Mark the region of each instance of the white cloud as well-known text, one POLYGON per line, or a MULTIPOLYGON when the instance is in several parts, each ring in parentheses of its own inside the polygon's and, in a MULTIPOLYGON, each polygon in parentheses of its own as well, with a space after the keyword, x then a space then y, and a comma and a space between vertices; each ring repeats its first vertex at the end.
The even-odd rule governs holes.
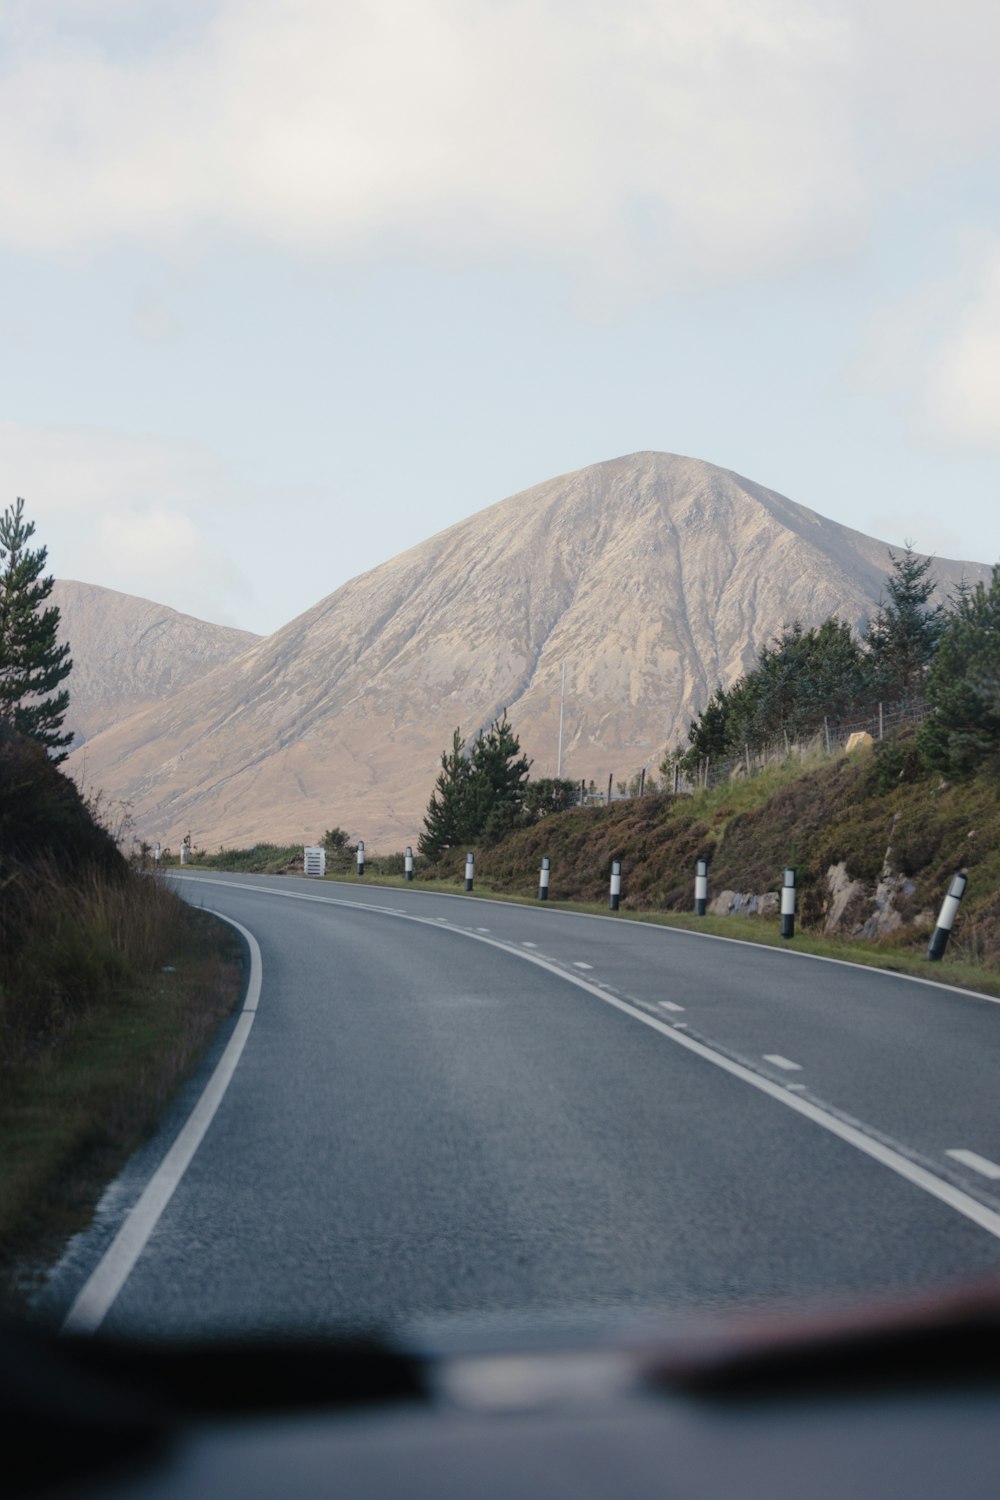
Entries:
POLYGON ((921 286, 873 318, 862 350, 851 371, 852 383, 868 391, 893 395, 903 402, 915 431, 926 441, 984 451, 1000 451, 1000 237, 958 235, 953 248, 954 271, 921 286))
MULTIPOLYGON (((350 6, 322 0, 226 0, 164 36, 161 48, 115 46, 128 9, 113 3, 73 6, 65 0, 34 0, 9 9, 0 36, 8 61, 0 80, 0 204, 7 204, 0 237, 9 244, 59 253, 123 238, 194 246, 214 235, 249 234, 304 250, 411 247, 445 258, 526 251, 655 281, 667 274, 772 272, 856 244, 878 184, 858 131, 872 87, 865 45, 870 8, 784 0, 624 0, 615 8, 589 0, 377 0, 350 6)), ((909 42, 886 25, 877 45, 905 52, 909 42)), ((875 13, 906 15, 901 5, 875 4, 875 13)), ((905 115, 912 101, 897 90, 896 112, 905 115)))
POLYGON ((925 418, 939 435, 959 443, 1000 450, 1000 242, 985 257, 970 297, 956 313, 955 322, 932 356, 922 402, 925 418))
POLYGON ((243 623, 255 598, 243 572, 235 565, 224 543, 227 530, 247 521, 255 513, 255 497, 242 492, 236 477, 211 455, 195 445, 84 428, 37 427, 0 422, 0 466, 8 492, 2 502, 9 503, 17 492, 26 498, 38 541, 49 548, 48 566, 56 576, 77 579, 153 599, 216 622, 243 623))

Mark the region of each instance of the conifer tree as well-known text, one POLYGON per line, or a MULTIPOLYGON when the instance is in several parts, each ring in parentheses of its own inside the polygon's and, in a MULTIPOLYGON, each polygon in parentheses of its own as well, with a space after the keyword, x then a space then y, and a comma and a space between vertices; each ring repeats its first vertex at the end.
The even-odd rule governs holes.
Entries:
POLYGON ((437 860, 445 850, 453 847, 467 837, 470 767, 460 729, 456 728, 453 734, 452 749, 441 754, 441 766, 424 820, 424 830, 418 841, 419 853, 430 860, 437 860))
POLYGON ((873 693, 887 699, 921 692, 945 622, 945 611, 942 605, 930 606, 929 601, 937 585, 931 571, 933 559, 916 557, 909 542, 901 555, 890 552, 892 571, 886 583, 887 599, 870 625, 865 638, 873 693))
POLYGON ((480 732, 473 746, 470 758, 470 774, 469 837, 480 838, 486 845, 495 842, 514 827, 521 814, 531 762, 520 753, 520 744, 508 722, 505 710, 502 716, 494 721, 488 730, 480 732))
POLYGON ((69 698, 67 690, 56 691, 72 669, 68 645, 58 645, 59 609, 44 604, 53 589, 53 577, 42 577, 48 549, 28 547, 36 526, 24 518, 24 500, 18 497, 14 506, 8 506, 0 519, 0 718, 20 733, 45 745, 57 764, 66 758, 65 748, 71 743, 72 733, 60 733, 69 698))
POLYGON ((981 584, 959 591, 953 612, 948 615, 928 678, 927 696, 932 712, 922 727, 918 739, 924 761, 951 776, 974 774, 989 762, 995 767, 1000 751, 1000 566, 995 566, 989 588, 981 584))

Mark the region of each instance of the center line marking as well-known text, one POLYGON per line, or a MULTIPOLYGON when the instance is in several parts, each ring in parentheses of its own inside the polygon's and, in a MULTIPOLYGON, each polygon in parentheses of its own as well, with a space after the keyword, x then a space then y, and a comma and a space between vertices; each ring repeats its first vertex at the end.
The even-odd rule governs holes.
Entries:
POLYGON ((484 927, 477 927, 475 930, 482 933, 490 933, 491 929, 484 927))
POLYGON ((801 1071, 801 1065, 778 1054, 764 1054, 762 1058, 776 1067, 788 1071, 801 1071))
POLYGON ((994 1180, 1000 1179, 1000 1165, 969 1150, 961 1149, 952 1149, 945 1152, 947 1156, 988 1178, 994 1180))
POLYGON ((662 1001, 657 1003, 666 1010, 673 1012, 683 1012, 685 1007, 670 1001, 662 1001))
MULTIPOLYGON (((651 1029, 683 1049, 799 1115, 939 1201, 1000 1241, 1000 1214, 951 1181, 943 1178, 895 1143, 876 1137, 860 1122, 846 1118, 774 1081, 697 1039, 677 1035, 684 1023, 670 1022, 646 1013, 627 1001, 581 977, 567 975, 564 968, 538 954, 522 953, 524 959, 573 985, 651 1029)), ((201 875, 173 877, 181 883, 217 885, 236 889, 248 894, 263 895, 370 913, 373 908, 368 903, 201 875)), ((475 936, 467 930, 451 928, 449 932, 509 952, 514 951, 493 937, 475 936)), ((406 913, 406 920, 429 926, 432 919, 406 913)), ((978 999, 990 999, 974 992, 957 990, 978 999)), ((937 981, 916 981, 954 990, 937 981)))
POLYGON ((538 945, 533 942, 523 942, 522 945, 523 947, 531 949, 536 949, 538 945))
POLYGON ((573 967, 582 970, 590 971, 594 967, 589 964, 581 961, 577 961, 573 963, 573 967))

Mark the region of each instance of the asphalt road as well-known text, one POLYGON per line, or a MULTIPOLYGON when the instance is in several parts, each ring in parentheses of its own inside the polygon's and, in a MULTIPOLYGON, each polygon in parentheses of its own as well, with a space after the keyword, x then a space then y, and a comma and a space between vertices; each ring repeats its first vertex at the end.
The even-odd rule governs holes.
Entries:
MULTIPOLYGON (((242 1055, 210 1126, 104 1320, 107 1329, 158 1332, 320 1330, 453 1317, 486 1324, 511 1312, 545 1320, 634 1309, 676 1311, 882 1294, 996 1274, 1000 1263, 1000 1133, 994 1088, 1000 1051, 1000 1005, 880 973, 639 924, 402 889, 262 877, 180 876, 185 897, 234 918, 257 937, 262 959, 260 1002, 242 1055)), ((50 1292, 67 1306, 103 1253, 178 1126, 177 1113, 110 1194, 94 1229, 73 1247, 50 1292)))

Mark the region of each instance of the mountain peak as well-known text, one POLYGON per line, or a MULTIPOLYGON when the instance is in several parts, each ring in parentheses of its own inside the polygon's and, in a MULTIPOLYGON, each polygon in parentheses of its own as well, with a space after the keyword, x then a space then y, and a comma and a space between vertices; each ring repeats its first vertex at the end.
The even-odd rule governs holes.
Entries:
MULTIPOLYGON (((441 753, 457 724, 469 735, 506 708, 537 775, 554 774, 562 665, 566 665, 563 774, 599 782, 657 763, 719 683, 729 684, 752 663, 756 649, 794 618, 811 625, 833 614, 860 625, 877 606, 891 560, 886 545, 837 524, 741 476, 695 458, 640 451, 562 475, 502 500, 347 583, 280 630, 168 699, 89 742, 88 771, 109 793, 132 802, 143 832, 175 843, 188 826, 205 845, 313 838, 336 823, 384 848, 414 841, 441 753)), ((989 573, 975 564, 935 564, 942 586, 989 573)))

